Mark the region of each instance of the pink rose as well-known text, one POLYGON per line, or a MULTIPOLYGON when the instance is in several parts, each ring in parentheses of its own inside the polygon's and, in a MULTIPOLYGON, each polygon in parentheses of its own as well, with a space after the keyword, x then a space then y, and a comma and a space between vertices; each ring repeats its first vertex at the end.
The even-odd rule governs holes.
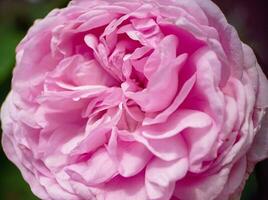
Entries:
POLYGON ((261 70, 251 49, 240 41, 234 28, 228 24, 220 9, 209 0, 135 0, 131 1, 119 0, 73 0, 67 8, 52 11, 45 19, 37 22, 17 48, 17 65, 14 72, 11 92, 2 108, 1 114, 3 133, 2 143, 7 156, 19 168, 35 195, 42 199, 53 200, 222 200, 235 198, 239 196, 248 175, 258 161, 268 156, 268 138, 267 125, 259 127, 268 105, 268 82, 261 70))

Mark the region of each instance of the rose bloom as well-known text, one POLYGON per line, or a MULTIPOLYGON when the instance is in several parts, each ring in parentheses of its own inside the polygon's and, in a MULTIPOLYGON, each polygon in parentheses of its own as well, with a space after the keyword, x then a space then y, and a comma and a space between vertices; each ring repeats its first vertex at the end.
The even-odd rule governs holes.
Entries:
POLYGON ((34 194, 45 200, 223 200, 239 198, 247 177, 256 163, 268 156, 268 138, 267 125, 261 126, 268 103, 268 82, 257 62, 252 50, 240 40, 234 28, 228 24, 220 9, 209 0, 72 0, 67 8, 54 10, 45 19, 37 21, 17 48, 17 61, 12 83, 12 89, 3 106, 1 114, 3 133, 2 142, 4 150, 9 159, 20 169, 25 180, 29 183, 34 194))

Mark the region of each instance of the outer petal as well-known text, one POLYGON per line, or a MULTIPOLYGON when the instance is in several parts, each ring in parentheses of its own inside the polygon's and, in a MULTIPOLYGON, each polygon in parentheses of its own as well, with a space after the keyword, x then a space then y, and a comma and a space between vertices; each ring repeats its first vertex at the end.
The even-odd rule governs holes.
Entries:
MULTIPOLYGON (((232 74, 233 75, 238 78, 241 78, 243 69, 242 63, 244 58, 243 55, 242 44, 236 31, 227 21, 224 15, 220 9, 219 10, 218 6, 211 1, 203 0, 195 0, 198 4, 203 10, 208 18, 209 25, 217 29, 217 30, 219 34, 221 45, 222 45, 227 57, 229 60, 230 70, 232 74)), ((225 65, 225 70, 227 70, 229 66, 225 65)))
POLYGON ((178 110, 174 113, 170 117, 167 122, 159 124, 149 126, 145 126, 142 130, 143 135, 148 138, 155 139, 159 139, 168 138, 176 135, 188 128, 204 128, 210 126, 212 123, 212 119, 207 114, 198 111, 185 109, 180 109, 182 110, 178 110))
POLYGON ((111 158, 107 151, 103 148, 101 149, 100 149, 96 152, 94 154, 87 162, 83 163, 79 163, 66 167, 66 171, 70 176, 74 180, 84 183, 87 185, 96 185, 109 180, 114 177, 117 173, 117 165, 115 161, 111 158))
POLYGON ((228 180, 224 188, 224 189, 218 197, 217 200, 228 200, 232 194, 233 197, 234 196, 238 195, 236 194, 237 190, 239 191, 238 196, 240 196, 241 188, 242 190, 241 186, 243 186, 245 178, 247 178, 246 169, 247 171, 247 161, 245 157, 243 157, 243 158, 235 163, 232 168, 230 172, 228 180))
POLYGON ((264 116, 259 127, 256 128, 257 133, 252 146, 248 154, 248 158, 251 162, 255 163, 267 158, 268 156, 268 112, 264 113, 264 110, 263 112, 264 116), (260 130, 259 128, 260 126, 260 130))
POLYGON ((220 194, 224 187, 226 182, 227 182, 229 173, 230 173, 230 166, 227 166, 224 168, 216 174, 204 177, 196 176, 190 176, 190 175, 184 179, 176 183, 176 187, 173 195, 180 199, 187 200, 214 200, 220 194))
POLYGON ((163 160, 168 161, 176 160, 183 157, 187 154, 187 146, 182 136, 180 134, 173 137, 167 138, 161 140, 153 139, 149 139, 139 135, 134 135, 135 140, 145 145, 154 155, 163 160))
POLYGON ((97 199, 114 200, 148 200, 148 199, 144 184, 144 175, 145 174, 141 173, 139 175, 129 178, 124 178, 119 176, 114 178, 113 180, 106 185, 105 185, 103 193, 98 196, 97 195, 97 199))
POLYGON ((145 179, 146 189, 148 193, 149 199, 165 200, 169 200, 171 196, 172 196, 176 181, 182 178, 186 175, 188 168, 188 162, 187 158, 183 158, 169 162, 156 158, 150 162, 146 169, 145 179))
POLYGON ((126 177, 130 177, 137 174, 138 173, 146 166, 148 161, 151 159, 152 155, 149 151, 144 145, 138 143, 134 143, 127 146, 123 147, 119 151, 119 157, 120 163, 119 168, 119 172, 122 176, 126 177))
POLYGON ((246 72, 247 72, 252 83, 252 87, 254 88, 256 95, 257 101, 255 106, 258 108, 267 108, 268 106, 268 95, 267 91, 268 85, 268 81, 266 77, 262 71, 258 63, 257 62, 256 56, 255 56, 253 51, 248 45, 244 44, 243 45, 244 61, 244 65, 246 72))

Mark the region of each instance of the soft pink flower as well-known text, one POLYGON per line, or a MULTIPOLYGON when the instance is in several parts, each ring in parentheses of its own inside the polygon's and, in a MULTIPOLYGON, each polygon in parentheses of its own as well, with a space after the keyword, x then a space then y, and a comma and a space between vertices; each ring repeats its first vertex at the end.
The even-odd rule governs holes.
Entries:
POLYGON ((8 158, 17 165, 35 195, 42 199, 67 200, 207 200, 235 198, 239 196, 248 175, 253 168, 255 163, 268 156, 267 114, 265 119, 267 125, 261 126, 261 121, 268 105, 267 80, 261 70, 251 49, 240 41, 234 28, 228 24, 220 9, 209 0, 135 0, 131 1, 119 0, 73 0, 67 8, 52 11, 45 19, 37 21, 17 48, 17 62, 12 83, 12 89, 3 106, 1 114, 3 133, 2 143, 8 158))

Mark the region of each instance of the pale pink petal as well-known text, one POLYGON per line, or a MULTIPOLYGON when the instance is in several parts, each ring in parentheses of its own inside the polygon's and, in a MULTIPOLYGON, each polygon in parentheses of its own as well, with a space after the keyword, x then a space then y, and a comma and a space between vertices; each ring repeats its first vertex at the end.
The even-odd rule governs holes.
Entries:
MULTIPOLYGON (((160 111, 166 108, 171 102, 175 95, 178 82, 178 72, 180 68, 184 63, 187 57, 186 55, 181 55, 180 57, 176 58, 174 46, 174 41, 176 44, 176 40, 174 36, 169 36, 162 40, 160 47, 159 52, 159 59, 160 57, 162 62, 158 63, 159 66, 154 73, 147 73, 147 77, 149 78, 147 88, 140 92, 135 93, 131 92, 126 92, 126 96, 134 100, 137 104, 141 106, 142 110, 148 112, 153 112, 160 111), (162 95, 160 100, 157 98, 159 93, 163 93, 166 95, 162 95), (165 51, 166 48, 170 48, 170 46, 173 46, 173 49, 169 49, 168 54, 165 51), (159 80, 163 79, 167 79, 162 82, 166 84, 160 84, 159 80), (166 89, 168 86, 170 90, 166 91, 166 89), (168 69, 165 66, 170 65, 168 69), (170 62, 173 58, 174 60, 170 62)), ((144 70, 148 70, 148 67, 144 69, 144 70)))
POLYGON ((152 154, 147 149, 144 145, 138 143, 135 143, 131 144, 121 145, 121 147, 118 151, 119 167, 119 173, 124 177, 130 177, 135 175, 139 173, 146 166, 148 161, 152 158, 152 154))
POLYGON ((220 41, 227 56, 229 64, 230 69, 233 75, 238 78, 241 78, 243 69, 243 66, 240 64, 243 63, 243 55, 242 44, 234 27, 229 24, 228 23, 225 17, 221 11, 216 4, 215 4, 211 1, 197 0, 193 0, 197 2, 200 7, 201 7, 208 19, 208 23, 213 27, 216 28, 219 33, 220 37, 220 41))
POLYGON ((176 97, 172 103, 167 109, 162 112, 158 114, 154 117, 153 118, 147 117, 143 120, 143 124, 144 126, 158 123, 162 123, 166 121, 171 114, 176 111, 186 98, 187 96, 190 92, 196 80, 196 75, 194 74, 191 78, 186 81, 179 92, 179 93, 176 97))
POLYGON ((100 183, 108 181, 112 178, 117 175, 117 165, 115 161, 111 158, 107 151, 103 148, 102 148, 98 150, 97 150, 91 158, 86 162, 77 163, 66 167, 65 169, 66 171, 72 179, 86 184, 87 185, 96 185, 100 183))
MULTIPOLYGON (((231 195, 235 195, 235 192, 238 190, 243 189, 238 187, 242 187, 240 186, 244 184, 244 179, 246 178, 247 162, 245 157, 235 163, 230 172, 228 181, 227 182, 223 190, 217 199, 218 200, 222 200, 229 199, 227 198, 231 195)), ((241 192, 241 191, 240 190, 238 195, 239 197, 241 192)))
POLYGON ((111 200, 116 200, 114 199, 121 200, 143 200, 148 199, 147 193, 145 189, 144 180, 144 175, 145 174, 141 173, 140 174, 133 177, 125 178, 119 176, 115 177, 112 181, 107 184, 104 189, 104 194, 100 195, 99 197, 100 199, 111 200))
POLYGON ((253 163, 258 162, 266 158, 267 158, 268 154, 268 116, 268 112, 263 111, 263 113, 262 113, 264 116, 261 122, 257 128, 256 129, 257 133, 251 148, 248 155, 248 159, 253 163))
POLYGON ((157 158, 154 158, 148 165, 146 169, 145 178, 145 183, 147 192, 150 199, 165 200, 169 200, 172 195, 175 188, 175 183, 186 175, 188 168, 188 162, 187 158, 180 158, 182 159, 167 162, 157 158))
POLYGON ((187 110, 181 109, 183 110, 178 110, 169 117, 168 121, 163 124, 158 124, 149 126, 145 126, 142 130, 142 133, 145 137, 153 139, 161 139, 171 137, 178 134, 185 129, 190 128, 202 128, 210 126, 212 123, 212 119, 206 114, 198 111, 192 110, 187 110))
POLYGON ((187 147, 185 142, 182 136, 180 134, 178 135, 160 140, 154 139, 149 139, 142 136, 136 135, 133 136, 136 140, 144 145, 156 156, 161 159, 166 161, 170 161, 175 160, 184 156, 187 154, 187 147))
POLYGON ((202 167, 202 161, 208 159, 212 159, 216 157, 216 150, 217 149, 213 148, 217 139, 218 133, 218 129, 216 128, 214 123, 211 123, 213 124, 209 127, 197 129, 193 129, 191 128, 187 130, 183 133, 183 135, 188 146, 189 151, 189 155, 190 171, 194 172, 198 172, 202 167))
POLYGON ((228 179, 228 176, 230 172, 230 166, 227 166, 215 174, 210 175, 206 176, 199 176, 197 177, 189 175, 187 177, 176 183, 176 187, 174 191, 174 196, 175 196, 180 199, 187 200, 214 200, 221 192, 223 190, 226 183, 228 179))

